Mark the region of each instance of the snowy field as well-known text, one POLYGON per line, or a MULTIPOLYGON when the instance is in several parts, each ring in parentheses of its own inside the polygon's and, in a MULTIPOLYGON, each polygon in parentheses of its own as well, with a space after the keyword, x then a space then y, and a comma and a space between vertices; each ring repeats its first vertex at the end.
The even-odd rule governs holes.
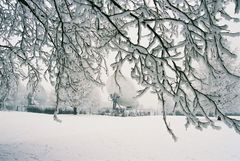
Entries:
POLYGON ((137 117, 124 117, 94 116, 82 115, 78 116, 68 115, 62 115, 58 116, 64 121, 61 123, 54 122, 51 115, 15 112, 0 112, 0 161, 93 161, 240 161, 240 135, 236 134, 233 130, 226 127, 221 122, 217 123, 223 127, 220 131, 209 128, 201 132, 191 127, 186 130, 184 126, 185 118, 180 116, 173 117, 169 117, 170 124, 178 137, 178 141, 174 142, 171 137, 167 132, 165 128, 161 117, 157 116, 137 117))

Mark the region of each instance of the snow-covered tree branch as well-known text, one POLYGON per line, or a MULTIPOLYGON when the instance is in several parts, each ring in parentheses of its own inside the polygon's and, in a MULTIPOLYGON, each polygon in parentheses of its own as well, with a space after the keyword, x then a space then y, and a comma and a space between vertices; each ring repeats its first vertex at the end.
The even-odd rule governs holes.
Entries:
MULTIPOLYGON (((229 36, 239 36, 239 33, 231 33, 228 29, 228 21, 240 21, 237 17, 227 12, 226 8, 230 4, 235 2, 235 12, 239 13, 239 1, 191 0, 142 0, 136 1, 124 0, 12 0, 3 0, 0 4, 1 25, 0 32, 2 42, 0 47, 6 55, 10 54, 14 56, 13 62, 19 65, 15 69, 28 68, 24 76, 28 78, 30 85, 35 86, 44 77, 50 80, 55 87, 57 101, 56 112, 58 108, 63 83, 74 89, 73 73, 80 71, 85 78, 99 84, 104 84, 101 80, 101 73, 106 70, 105 55, 111 51, 117 51, 116 59, 112 66, 117 73, 126 62, 132 63, 131 75, 144 89, 139 91, 139 95, 149 90, 156 94, 163 107, 166 97, 171 97, 175 104, 174 109, 179 108, 187 118, 187 123, 191 123, 199 129, 209 126, 215 127, 213 120, 207 114, 202 100, 208 101, 212 109, 216 111, 216 116, 220 116, 227 124, 238 132, 240 131, 240 122, 225 115, 209 95, 198 87, 204 81, 197 73, 199 65, 206 66, 209 74, 214 75, 220 71, 225 73, 230 77, 239 78, 239 75, 230 70, 226 64, 225 57, 233 57, 237 56, 225 45, 229 36), (206 119, 203 121, 196 117, 196 111, 200 111, 206 119)), ((174 135, 167 122, 164 110, 164 119, 169 132, 174 135)))

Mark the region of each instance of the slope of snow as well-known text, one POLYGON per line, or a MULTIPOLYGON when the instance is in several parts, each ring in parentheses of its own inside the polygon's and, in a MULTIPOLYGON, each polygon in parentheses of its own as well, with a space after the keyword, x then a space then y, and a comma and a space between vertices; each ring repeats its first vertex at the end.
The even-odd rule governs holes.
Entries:
POLYGON ((161 116, 137 117, 129 117, 123 118, 119 117, 99 116, 82 116, 64 115, 58 116, 64 121, 61 123, 54 122, 51 115, 15 112, 0 112, 0 161, 92 161, 193 161, 240 161, 240 153, 239 149, 240 143, 240 136, 231 129, 227 128, 221 122, 217 123, 222 126, 222 130, 218 131, 208 128, 202 132, 194 129, 191 127, 186 131, 184 127, 185 120, 184 117, 169 117, 168 119, 178 138, 178 142, 174 142, 166 131, 161 116))

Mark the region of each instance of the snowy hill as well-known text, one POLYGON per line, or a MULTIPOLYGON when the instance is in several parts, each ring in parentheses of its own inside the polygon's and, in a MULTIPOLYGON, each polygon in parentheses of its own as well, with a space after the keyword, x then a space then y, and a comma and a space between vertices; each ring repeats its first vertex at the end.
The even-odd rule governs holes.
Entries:
POLYGON ((57 161, 193 161, 240 161, 240 155, 239 151, 240 141, 240 136, 231 129, 224 126, 222 122, 216 123, 223 127, 219 132, 210 128, 201 132, 191 127, 186 131, 184 125, 185 121, 184 117, 169 117, 170 124, 178 137, 178 141, 174 142, 171 137, 167 132, 160 116, 138 117, 124 117, 94 116, 82 115, 78 116, 68 115, 62 115, 58 116, 64 121, 61 123, 54 122, 51 115, 15 112, 0 112, 0 127, 1 131, 0 144, 0 161, 57 161))

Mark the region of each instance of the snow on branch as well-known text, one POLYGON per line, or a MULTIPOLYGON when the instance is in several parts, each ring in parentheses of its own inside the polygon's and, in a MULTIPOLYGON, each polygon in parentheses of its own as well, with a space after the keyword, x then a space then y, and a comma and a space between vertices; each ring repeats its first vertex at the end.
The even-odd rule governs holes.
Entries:
MULTIPOLYGON (((140 96, 149 90, 156 94, 162 104, 163 112, 167 106, 168 98, 174 101, 174 111, 179 110, 187 117, 187 122, 200 129, 210 126, 215 127, 213 119, 208 114, 205 101, 211 104, 210 108, 216 111, 216 115, 220 117, 238 132, 240 123, 224 114, 209 94, 200 88, 205 82, 203 77, 198 74, 201 67, 205 67, 208 74, 213 77, 221 72, 225 73, 233 79, 239 79, 239 75, 232 71, 226 63, 226 59, 235 57, 235 53, 227 46, 227 37, 238 36, 238 34, 229 32, 227 21, 233 20, 238 24, 238 19, 227 13, 228 1, 203 0, 199 1, 189 0, 176 1, 170 0, 147 1, 143 0, 136 1, 122 0, 17 0, 11 1, 3 0, 0 4, 0 38, 1 42, 0 49, 4 56, 0 57, 2 61, 13 69, 15 79, 17 74, 29 81, 30 86, 36 87, 42 78, 48 79, 55 88, 56 98, 56 108, 55 119, 57 116, 57 112, 62 102, 74 102, 78 105, 77 98, 70 94, 79 91, 87 91, 83 86, 87 81, 91 82, 87 88, 104 85, 102 79, 102 73, 107 71, 106 55, 113 51, 117 53, 115 61, 112 66, 116 73, 121 72, 121 68, 127 63, 131 64, 131 77, 144 87, 139 92, 140 96), (205 118, 204 122, 197 117, 199 113, 205 118), (28 72, 21 72, 24 67, 28 72), (68 93, 69 99, 64 96, 68 93)), ((169 127, 164 113, 164 120, 168 130, 175 140, 175 135, 169 127)), ((235 0, 235 13, 239 12, 239 1, 235 0)), ((4 79, 9 75, 9 71, 2 73, 4 79)), ((83 98, 87 95, 80 92, 76 95, 83 98)))

